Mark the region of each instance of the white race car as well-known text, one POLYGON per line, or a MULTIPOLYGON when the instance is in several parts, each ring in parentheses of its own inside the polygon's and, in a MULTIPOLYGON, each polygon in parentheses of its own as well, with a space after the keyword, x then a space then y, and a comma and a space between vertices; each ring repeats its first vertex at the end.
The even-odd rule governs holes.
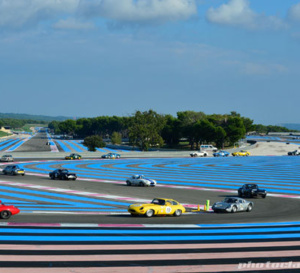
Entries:
POLYGON ((154 187, 157 183, 156 180, 146 178, 142 175, 134 175, 132 176, 126 180, 126 184, 129 186, 133 185, 134 186, 150 186, 154 187))
POLYGON ((197 151, 190 153, 190 156, 193 157, 204 157, 208 156, 208 153, 205 151, 197 151))

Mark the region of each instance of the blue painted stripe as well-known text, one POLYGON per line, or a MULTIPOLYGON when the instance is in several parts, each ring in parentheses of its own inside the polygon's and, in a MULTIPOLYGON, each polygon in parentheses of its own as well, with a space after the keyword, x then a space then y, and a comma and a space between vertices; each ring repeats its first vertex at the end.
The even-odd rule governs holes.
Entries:
POLYGON ((1 151, 2 149, 2 151, 6 149, 8 147, 18 142, 18 141, 22 141, 19 139, 15 139, 17 140, 13 140, 12 142, 7 143, 0 148, 1 151))
POLYGON ((293 233, 289 234, 268 234, 246 235, 218 235, 200 236, 202 235, 194 236, 135 236, 27 236, 17 235, 13 236, 9 235, 5 235, 1 236, 1 241, 17 241, 36 242, 40 241, 59 242, 119 242, 130 241, 134 242, 175 241, 206 241, 210 240, 214 241, 227 240, 235 241, 236 240, 256 240, 263 239, 261 240, 270 239, 290 239, 294 238, 299 239, 300 237, 300 233, 293 233))
MULTIPOLYGON (((72 234, 126 234, 143 235, 159 234, 163 235, 168 234, 205 234, 216 234, 210 236, 217 236, 221 233, 225 234, 238 233, 259 233, 274 232, 300 232, 300 227, 283 227, 281 228, 252 228, 246 229, 210 229, 206 230, 200 229, 162 229, 155 230, 141 229, 125 229, 121 231, 112 229, 70 229, 66 228, 60 229, 42 229, 22 228, 22 233, 49 234, 63 234, 65 233, 72 234)), ((4 229, 0 229, 0 233, 20 233, 20 228, 6 228, 4 229)), ((225 237, 229 235, 221 235, 225 237)), ((244 236, 249 236, 248 234, 244 236)))
POLYGON ((19 142, 13 146, 8 149, 7 151, 14 151, 15 150, 22 145, 28 140, 32 137, 30 137, 26 140, 23 140, 19 142))
POLYGON ((71 152, 71 149, 68 148, 63 141, 57 140, 56 141, 64 151, 65 152, 71 152))
POLYGON ((75 206, 79 206, 85 205, 89 206, 89 204, 83 204, 78 203, 78 201, 83 202, 90 202, 103 203, 103 204, 128 206, 128 203, 110 201, 106 200, 91 198, 74 196, 66 194, 51 193, 47 192, 16 188, 4 186, 0 186, 1 194, 1 195, 12 196, 22 198, 28 196, 24 194, 41 194, 44 196, 52 197, 57 198, 62 198, 77 201, 75 202, 58 200, 56 199, 43 198, 31 195, 26 198, 27 199, 35 200, 40 201, 48 202, 52 202, 64 204, 71 204, 75 206), (4 192, 7 191, 12 191, 17 193, 4 192), (24 193, 22 194, 17 194, 19 193, 24 193))
POLYGON ((79 147, 75 145, 70 141, 65 141, 65 143, 66 143, 73 149, 77 152, 83 152, 79 147))

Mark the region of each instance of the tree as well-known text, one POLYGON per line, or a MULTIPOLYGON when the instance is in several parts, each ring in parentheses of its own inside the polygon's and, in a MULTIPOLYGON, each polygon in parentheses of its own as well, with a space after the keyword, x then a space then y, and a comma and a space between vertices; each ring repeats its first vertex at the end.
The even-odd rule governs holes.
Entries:
POLYGON ((154 110, 150 110, 144 112, 136 111, 135 115, 131 118, 129 129, 129 135, 130 143, 139 147, 146 152, 152 146, 157 146, 159 147, 163 145, 163 139, 160 134, 165 124, 165 118, 161 115, 157 114, 154 110))
POLYGON ((121 134, 117 132, 113 132, 111 138, 112 145, 113 144, 121 144, 122 142, 122 136, 121 134))
POLYGON ((104 142, 103 141, 102 137, 98 135, 91 135, 93 136, 89 136, 84 139, 83 145, 87 147, 89 151, 96 151, 96 147, 97 148, 105 147, 106 146, 104 142))
POLYGON ((75 132, 77 128, 76 121, 74 120, 69 119, 69 120, 64 121, 60 123, 59 124, 59 130, 65 134, 70 134, 74 135, 75 132))
POLYGON ((224 129, 225 129, 227 136, 227 140, 231 146, 232 145, 233 145, 238 141, 244 137, 246 132, 244 124, 242 118, 238 117, 233 117, 229 116, 224 129))
POLYGON ((206 118, 206 115, 202 112, 188 111, 184 111, 182 112, 177 112, 178 119, 180 122, 180 128, 182 132, 182 136, 188 138, 191 149, 193 149, 195 143, 197 142, 195 128, 195 123, 202 120, 206 118))
POLYGON ((165 143, 171 146, 177 145, 179 142, 181 135, 180 127, 180 123, 178 119, 170 115, 166 115, 165 118, 166 123, 163 129, 161 134, 163 138, 165 143))

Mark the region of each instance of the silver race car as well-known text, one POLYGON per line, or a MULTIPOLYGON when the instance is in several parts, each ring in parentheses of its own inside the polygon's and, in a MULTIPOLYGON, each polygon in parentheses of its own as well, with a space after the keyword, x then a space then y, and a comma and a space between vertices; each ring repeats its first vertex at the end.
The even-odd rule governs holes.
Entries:
POLYGON ((234 213, 238 211, 245 211, 249 212, 253 209, 254 203, 241 198, 233 197, 228 197, 223 200, 225 201, 214 203, 212 207, 212 208, 214 212, 230 212, 234 213))

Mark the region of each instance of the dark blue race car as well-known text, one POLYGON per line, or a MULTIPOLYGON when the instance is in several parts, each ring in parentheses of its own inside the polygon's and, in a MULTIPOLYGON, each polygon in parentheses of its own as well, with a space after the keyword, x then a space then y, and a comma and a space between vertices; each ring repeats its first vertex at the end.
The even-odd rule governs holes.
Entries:
POLYGON ((212 156, 217 157, 228 157, 230 153, 226 151, 222 150, 219 151, 212 154, 214 155, 212 156))

